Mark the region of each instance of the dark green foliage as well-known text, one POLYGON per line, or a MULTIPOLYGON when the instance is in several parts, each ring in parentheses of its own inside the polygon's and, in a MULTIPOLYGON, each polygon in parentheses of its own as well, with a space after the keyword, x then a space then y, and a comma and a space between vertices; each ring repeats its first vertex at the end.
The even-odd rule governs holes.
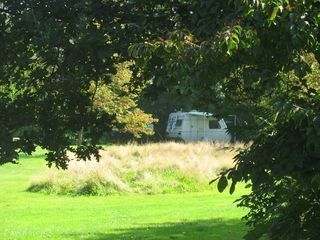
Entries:
POLYGON ((234 191, 236 182, 246 181, 253 192, 240 200, 240 205, 250 208, 246 218, 253 229, 245 238, 257 239, 265 233, 272 239, 318 240, 320 197, 319 183, 320 141, 319 137, 320 95, 318 72, 320 55, 320 36, 319 32, 320 16, 320 4, 318 0, 245 0, 113 1, 102 0, 60 1, 38 0, 13 1, 1 1, 0 8, 0 44, 1 49, 0 68, 0 163, 16 161, 19 151, 30 153, 39 145, 49 150, 47 158, 50 164, 55 163, 59 166, 66 167, 67 161, 66 154, 67 150, 75 151, 82 159, 98 153, 95 143, 113 117, 92 108, 92 92, 88 91, 92 82, 103 81, 108 83, 110 75, 115 71, 114 64, 127 58, 127 45, 130 56, 134 57, 136 65, 133 69, 132 91, 148 84, 167 94, 189 98, 195 108, 216 112, 220 110, 222 115, 231 110, 246 109, 247 132, 253 142, 237 156, 235 168, 223 172, 219 184, 220 192, 227 187, 227 180, 232 181, 230 193, 234 191), (90 128, 87 138, 91 140, 76 150, 70 148, 70 134, 83 128, 90 128), (12 137, 19 131, 20 140, 13 141, 12 137))
POLYGON ((320 198, 320 189, 316 179, 319 175, 320 167, 320 138, 319 131, 313 123, 315 113, 311 111, 294 106, 290 108, 286 104, 275 113, 273 121, 269 122, 261 122, 260 129, 255 138, 252 144, 246 151, 240 152, 236 159, 237 164, 236 168, 228 171, 229 178, 235 181, 244 180, 252 185, 252 193, 242 198, 239 205, 249 207, 251 212, 244 218, 250 223, 254 224, 256 228, 248 234, 248 239, 258 239, 258 232, 262 234, 269 233, 272 239, 317 239, 319 232, 318 228, 320 209, 319 196, 320 198))
POLYGON ((217 185, 219 192, 223 192, 227 186, 228 185, 228 181, 226 177, 224 175, 222 176, 221 176, 218 182, 218 185, 217 185))
POLYGON ((89 87, 92 81, 102 80, 108 83, 110 74, 114 72, 114 63, 118 60, 111 57, 118 51, 114 47, 113 41, 118 43, 120 25, 115 23, 113 11, 120 6, 107 4, 102 1, 89 2, 85 1, 2 1, 0 13, 1 49, 0 78, 0 93, 1 97, 0 122, 1 135, 0 150, 1 154, 0 163, 11 162, 16 162, 18 156, 17 151, 25 152, 29 154, 35 150, 35 146, 39 145, 49 150, 47 155, 48 165, 53 164, 65 168, 67 164, 67 151, 74 151, 80 158, 89 159, 91 154, 98 155, 98 149, 94 146, 102 130, 106 130, 112 117, 92 109, 92 95, 89 91, 89 87), (87 128, 95 126, 95 131, 88 135, 89 142, 77 149, 70 148, 71 135, 83 127, 87 128), (105 33, 109 35, 110 42, 106 43, 105 33), (19 140, 13 141, 13 137, 19 137, 19 140), (108 17, 103 15, 108 11, 108 17))
MULTIPOLYGON (((17 162, 19 152, 32 153, 37 145, 49 150, 47 158, 49 165, 54 163, 58 166, 65 168, 67 164, 67 151, 74 152, 84 159, 89 159, 92 154, 97 156, 98 152, 96 145, 100 137, 114 125, 115 116, 93 107, 93 101, 96 91, 91 91, 93 85, 97 87, 98 83, 109 84, 110 78, 116 71, 116 64, 129 60, 128 54, 128 46, 133 43, 150 40, 161 35, 164 28, 172 29, 176 23, 172 11, 173 3, 166 1, 153 2, 147 1, 72 0, 65 1, 58 0, 5 0, 0 2, 0 46, 1 50, 0 69, 0 164, 8 162, 17 162), (76 150, 69 146, 75 139, 74 135, 83 129, 86 141, 76 150), (19 137, 19 140, 13 141, 13 137, 19 137)), ((134 81, 132 92, 144 85, 143 81, 134 81)), ((184 5, 184 1, 176 1, 175 5, 184 5)))
POLYGON ((131 47, 131 54, 136 57, 141 72, 139 80, 144 81, 152 78, 155 85, 181 96, 189 96, 195 106, 199 106, 210 111, 222 109, 221 114, 233 108, 234 112, 245 108, 248 116, 244 118, 247 125, 243 131, 251 142, 246 150, 239 153, 235 160, 235 167, 223 172, 218 183, 219 192, 227 188, 227 180, 231 181, 230 194, 234 191, 236 182, 246 181, 253 192, 239 200, 240 206, 248 207, 250 211, 245 218, 253 228, 246 239, 258 239, 265 234, 272 239, 318 239, 320 235, 319 227, 320 192, 318 184, 320 168, 320 137, 319 133, 320 97, 318 70, 320 55, 319 15, 320 9, 319 1, 300 1, 296 0, 262 1, 235 0, 231 1, 204 0, 202 1, 185 1, 183 7, 177 3, 172 12, 175 16, 176 25, 170 29, 166 28, 159 39, 131 47), (180 14, 181 9, 187 9, 188 15, 180 14))
MULTIPOLYGON (((68 1, 56 0, 5 0, 0 2, 0 46, 1 50, 0 63, 0 164, 8 162, 17 162, 19 152, 32 153, 37 145, 49 150, 47 155, 48 165, 53 164, 65 168, 67 164, 67 151, 73 152, 83 159, 90 159, 90 155, 98 156, 98 148, 95 146, 103 132, 110 130, 110 126, 115 116, 93 107, 93 99, 96 91, 90 91, 90 86, 95 85, 99 82, 106 84, 110 83, 110 76, 116 72, 115 64, 127 58, 127 48, 130 42, 137 42, 142 36, 147 39, 146 29, 137 25, 146 21, 148 17, 140 12, 142 5, 126 1, 88 0, 72 0, 68 1), (74 149, 69 146, 74 140, 74 135, 84 128, 86 142, 78 149, 74 149), (13 141, 13 137, 20 138, 13 141)), ((145 6, 147 12, 150 6, 145 6)))

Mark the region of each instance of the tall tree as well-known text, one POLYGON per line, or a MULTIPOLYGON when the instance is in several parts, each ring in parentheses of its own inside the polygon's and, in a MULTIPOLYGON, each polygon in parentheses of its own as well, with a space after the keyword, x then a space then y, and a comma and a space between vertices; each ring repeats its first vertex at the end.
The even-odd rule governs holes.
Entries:
MULTIPOLYGON (((30 153, 39 145, 49 150, 47 157, 49 165, 55 162, 57 166, 66 167, 67 158, 66 154, 67 150, 74 151, 83 158, 89 158, 91 154, 98 154, 97 149, 88 144, 84 144, 81 148, 75 149, 70 147, 70 132, 77 131, 84 127, 94 125, 98 129, 106 129, 111 118, 102 112, 98 113, 92 107, 91 99, 92 95, 88 90, 91 81, 109 81, 109 74, 115 72, 114 65, 117 60, 113 55, 119 52, 113 45, 120 44, 121 25, 117 21, 114 12, 118 13, 120 7, 116 4, 106 5, 99 1, 92 2, 84 1, 44 1, 29 0, 25 1, 2 1, 0 10, 1 52, 0 74, 1 86, 1 110, 0 123, 1 133, 0 163, 15 162, 18 156, 18 151, 30 153), (18 129, 20 133, 20 140, 12 141, 13 136, 18 129), (97 121, 96 115, 100 115, 99 121, 97 121), (108 12, 107 17, 103 12, 108 12)), ((96 139, 96 134, 91 136, 94 144, 96 139)))
POLYGON ((140 65, 137 79, 142 82, 152 78, 154 83, 158 86, 176 91, 180 95, 191 96, 195 104, 212 110, 213 105, 215 110, 227 107, 243 107, 257 120, 251 136, 253 142, 235 158, 235 167, 222 173, 218 185, 219 190, 223 191, 231 180, 230 192, 234 193, 236 182, 245 181, 251 189, 251 193, 241 198, 239 205, 249 207, 249 212, 245 218, 254 229, 245 237, 249 239, 258 239, 265 234, 272 239, 317 239, 320 233, 318 227, 320 223, 320 189, 319 185, 320 157, 320 95, 316 70, 313 65, 317 65, 320 58, 319 14, 320 10, 320 2, 316 0, 305 1, 291 0, 263 0, 259 1, 241 0, 226 1, 220 0, 202 0, 198 1, 180 1, 184 4, 163 5, 173 16, 175 23, 171 29, 165 28, 158 39, 131 46, 130 51, 140 65), (314 64, 310 64, 307 56, 312 56, 314 64))
MULTIPOLYGON (((92 82, 97 83, 109 84, 116 70, 116 64, 130 59, 127 54, 128 46, 133 43, 148 41, 158 35, 166 28, 171 29, 175 23, 170 7, 173 3, 164 1, 156 3, 145 0, 135 1, 122 0, 118 1, 108 0, 2 0, 0 4, 0 45, 1 49, 0 70, 0 164, 8 162, 17 162, 19 152, 32 153, 37 145, 48 150, 47 157, 49 165, 55 164, 61 167, 67 167, 67 151, 75 152, 78 157, 88 159, 92 154, 98 157, 98 150, 96 143, 105 130, 112 127, 115 117, 104 110, 93 106, 97 91, 92 91, 92 82), (76 149, 71 146, 73 132, 85 132, 88 140, 76 149), (19 139, 12 139, 19 131, 19 139)), ((126 126, 132 130, 144 128, 132 119, 142 114, 137 110, 128 114, 127 122, 131 124, 126 126)), ((141 88, 145 83, 137 81, 135 89, 141 88)), ((177 1, 179 6, 184 1, 177 1)))
POLYGON ((1 49, 0 66, 0 164, 17 161, 19 152, 32 153, 38 145, 48 150, 47 157, 49 165, 55 164, 61 167, 66 167, 68 162, 67 151, 73 151, 81 158, 88 159, 93 154, 98 157, 98 149, 95 145, 103 132, 109 128, 114 116, 93 107, 93 99, 96 92, 90 89, 92 82, 101 82, 108 84, 112 75, 116 72, 115 64, 127 58, 127 45, 148 34, 141 34, 148 30, 135 27, 134 22, 144 21, 147 17, 137 11, 130 1, 81 0, 4 0, 0 2, 0 45, 1 49), (91 127, 87 136, 89 140, 76 149, 70 146, 73 133, 91 127), (19 139, 12 139, 19 131, 19 139))

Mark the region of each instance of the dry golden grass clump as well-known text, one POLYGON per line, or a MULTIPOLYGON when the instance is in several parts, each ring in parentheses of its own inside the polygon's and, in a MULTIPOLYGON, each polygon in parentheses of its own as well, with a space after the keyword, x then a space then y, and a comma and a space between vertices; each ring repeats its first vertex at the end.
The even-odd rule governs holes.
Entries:
POLYGON ((208 182, 217 175, 220 170, 224 168, 231 167, 233 163, 233 158, 236 153, 236 149, 241 148, 242 144, 214 143, 201 142, 193 143, 187 143, 168 142, 164 143, 154 143, 142 145, 133 144, 116 146, 108 146, 101 153, 101 158, 99 162, 93 161, 86 162, 82 161, 74 160, 70 162, 68 170, 47 169, 44 173, 34 177, 29 188, 30 191, 39 191, 48 193, 80 195, 101 195, 118 194, 141 193, 152 194, 161 193, 182 192, 201 191, 209 188, 208 182))

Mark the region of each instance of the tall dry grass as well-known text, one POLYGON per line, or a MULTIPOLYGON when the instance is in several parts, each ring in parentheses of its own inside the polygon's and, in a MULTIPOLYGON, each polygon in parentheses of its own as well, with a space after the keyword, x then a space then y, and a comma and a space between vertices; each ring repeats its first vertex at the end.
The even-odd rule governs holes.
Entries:
POLYGON ((235 150, 242 147, 241 143, 233 145, 226 143, 209 143, 205 142, 187 143, 168 142, 166 143, 155 143, 143 145, 130 144, 126 145, 106 147, 101 153, 101 157, 100 162, 92 161, 87 162, 74 160, 70 162, 68 170, 47 169, 45 172, 33 177, 29 190, 60 194, 85 195, 101 195, 118 194, 141 193, 153 194, 158 193, 183 192, 197 191, 208 189, 208 182, 217 175, 220 170, 232 166, 235 150))

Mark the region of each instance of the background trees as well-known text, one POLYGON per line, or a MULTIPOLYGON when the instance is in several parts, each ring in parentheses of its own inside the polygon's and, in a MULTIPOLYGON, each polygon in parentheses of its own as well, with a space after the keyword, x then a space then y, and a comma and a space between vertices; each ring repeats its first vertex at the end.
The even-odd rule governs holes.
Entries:
POLYGON ((158 120, 153 118, 151 114, 147 114, 138 107, 139 94, 142 90, 135 89, 135 92, 130 91, 130 82, 132 74, 129 67, 134 63, 126 62, 116 65, 117 73, 111 77, 111 82, 107 84, 98 81, 97 86, 93 83, 91 92, 95 92, 93 100, 93 106, 97 109, 105 112, 109 115, 115 117, 114 121, 109 123, 113 132, 122 132, 131 134, 133 137, 140 138, 144 135, 152 135, 153 131, 149 126, 158 120))

